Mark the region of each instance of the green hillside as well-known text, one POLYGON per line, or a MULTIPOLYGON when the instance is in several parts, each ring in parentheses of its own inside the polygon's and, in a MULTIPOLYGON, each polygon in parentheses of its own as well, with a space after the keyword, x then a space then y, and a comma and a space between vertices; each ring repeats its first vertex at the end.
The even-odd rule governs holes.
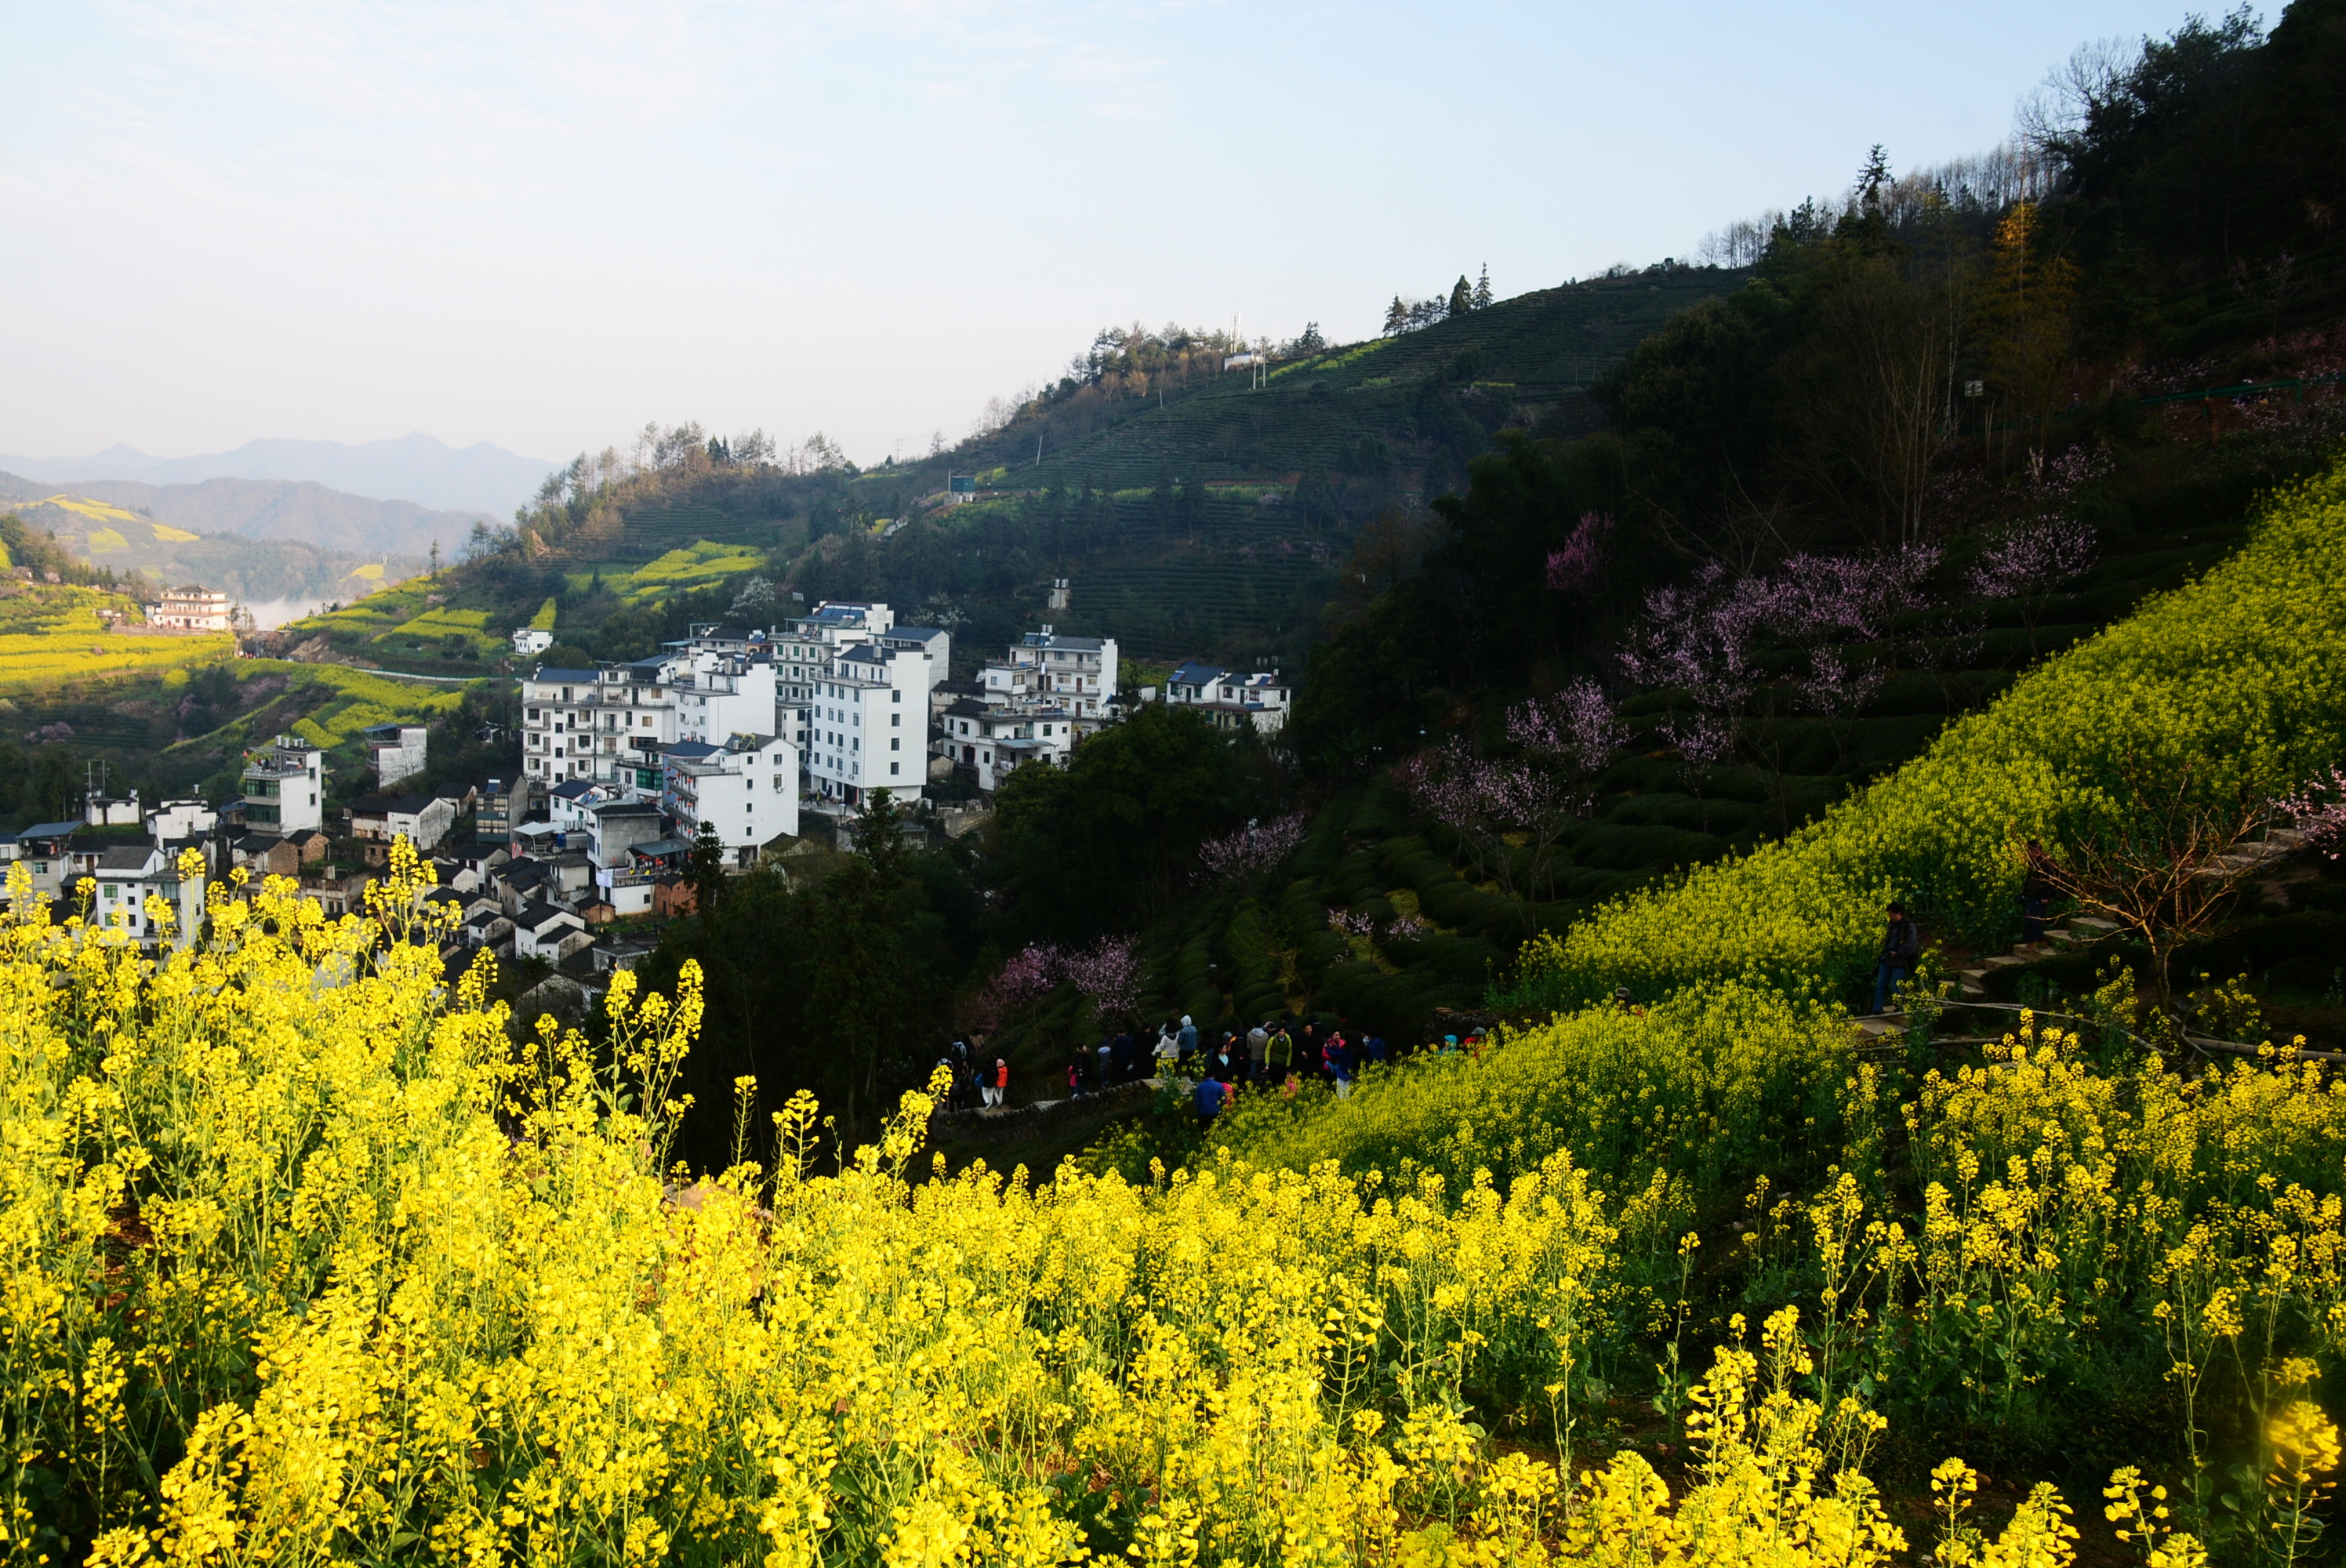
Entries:
MULTIPOLYGON (((671 432, 648 466, 614 475, 584 457, 519 516, 511 535, 476 535, 466 564, 434 585, 450 607, 481 612, 492 640, 558 597, 566 643, 590 653, 637 647, 648 635, 644 616, 693 595, 692 614, 721 613, 751 577, 765 577, 784 596, 880 598, 950 626, 969 654, 1034 626, 1055 578, 1072 582, 1072 605, 1050 618, 1071 632, 1115 636, 1136 656, 1300 662, 1357 526, 1383 509, 1412 506, 1464 482, 1465 465, 1505 429, 1568 437, 1603 423, 1586 388, 1677 311, 1739 284, 1739 271, 1672 267, 1532 292, 1399 335, 1279 359, 1261 385, 1247 370, 1220 373, 1223 344, 1151 338, 1126 357, 1158 369, 1069 380, 1023 405, 1001 429, 931 459, 859 471, 830 453, 813 465, 739 461, 692 425, 671 432), (964 504, 940 504, 954 474, 982 477, 964 504)), ((434 672, 451 668, 458 650, 420 637, 384 638, 379 606, 313 625, 343 656, 434 672)))
POLYGON ((859 496, 943 484, 943 471, 1005 471, 1000 485, 1025 489, 1089 485, 1108 490, 1151 486, 1168 476, 1183 482, 1264 479, 1293 484, 1309 474, 1379 478, 1389 463, 1396 490, 1423 491, 1454 477, 1480 443, 1470 432, 1511 425, 1560 434, 1581 433, 1604 423, 1586 390, 1675 311, 1739 285, 1744 272, 1708 268, 1661 268, 1529 292, 1421 329, 1275 364, 1265 387, 1252 388, 1246 371, 1198 376, 1188 387, 1155 387, 1149 395, 1086 397, 1084 388, 1046 394, 995 434, 958 447, 949 457, 863 475, 855 485, 859 496), (1362 451, 1362 439, 1383 443, 1383 454, 1362 451))

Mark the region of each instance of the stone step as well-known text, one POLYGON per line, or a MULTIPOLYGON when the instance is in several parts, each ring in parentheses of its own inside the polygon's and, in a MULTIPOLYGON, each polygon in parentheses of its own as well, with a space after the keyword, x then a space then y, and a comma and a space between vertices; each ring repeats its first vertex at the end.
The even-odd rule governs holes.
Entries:
POLYGON ((1957 976, 1968 981, 1976 982, 1984 978, 1987 971, 1984 965, 1956 970, 1957 976))
POLYGON ((2068 917, 2067 924, 2072 931, 2082 931, 2096 937, 2116 931, 2117 927, 2115 921, 2103 917, 2083 914, 2076 914, 2068 917))
POLYGON ((2026 959, 2007 955, 1997 955, 1985 959, 1984 966, 1988 971, 2018 965, 2027 962, 2026 959))
POLYGON ((2079 940, 2075 932, 2059 929, 2053 929, 2046 932, 2046 940, 2057 948, 2066 948, 2074 944, 2079 940))

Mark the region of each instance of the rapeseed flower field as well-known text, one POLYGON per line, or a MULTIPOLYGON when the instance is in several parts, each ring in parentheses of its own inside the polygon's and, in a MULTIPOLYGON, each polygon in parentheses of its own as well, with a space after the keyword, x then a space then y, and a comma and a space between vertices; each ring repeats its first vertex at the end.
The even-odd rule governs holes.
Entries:
MULTIPOLYGON (((1497 1181, 1217 1162, 1150 1179, 923 1170, 924 1095, 910 1095, 880 1143, 818 1169, 818 1110, 801 1096, 775 1119, 769 1158, 694 1178, 668 1166, 677 1071, 700 1013, 694 974, 668 999, 615 982, 600 1047, 545 1022, 517 1052, 480 965, 449 995, 432 944, 410 941, 428 876, 403 846, 368 916, 330 921, 280 883, 240 902, 211 889, 206 939, 156 961, 117 932, 29 913, 0 926, 6 1141, 0 1152, 0 1404, 7 1433, 0 1547, 12 1561, 311 1563, 336 1560, 1014 1563, 1888 1562, 1909 1549, 1862 1468, 1879 1420, 1851 1393, 1851 1313, 1787 1302, 1753 1329, 1739 1319, 1684 1394, 1692 1463, 1676 1492, 1638 1455, 1573 1466, 1601 1354, 1645 1310, 1622 1261, 1620 1208, 1560 1149, 1497 1181)), ((2047 1493, 2011 1519, 1981 1561, 2059 1561, 2066 1507, 2047 1493)), ((2302 1399, 2289 1430, 2301 1448, 2330 1429, 2302 1399)), ((2208 1291, 2181 1298, 2204 1323, 2208 1291)))

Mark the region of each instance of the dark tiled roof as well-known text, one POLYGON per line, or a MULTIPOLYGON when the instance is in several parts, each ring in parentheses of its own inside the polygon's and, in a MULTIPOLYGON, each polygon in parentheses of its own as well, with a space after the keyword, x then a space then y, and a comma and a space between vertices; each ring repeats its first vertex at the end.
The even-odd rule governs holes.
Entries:
POLYGON ((529 901, 514 919, 517 928, 536 932, 539 932, 559 920, 566 918, 575 921, 578 918, 567 911, 539 901, 529 901))

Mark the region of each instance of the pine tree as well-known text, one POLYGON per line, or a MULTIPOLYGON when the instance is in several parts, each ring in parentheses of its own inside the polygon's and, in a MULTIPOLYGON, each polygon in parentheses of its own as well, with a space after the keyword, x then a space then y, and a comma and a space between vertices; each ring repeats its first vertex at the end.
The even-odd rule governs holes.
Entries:
POLYGON ((1861 209, 1869 213, 1877 211, 1882 204, 1883 191, 1892 182, 1892 174, 1888 164, 1884 146, 1877 143, 1872 146, 1855 185, 1861 209))
POLYGON ((706 915, 715 909, 725 884, 724 848, 712 824, 704 821, 700 826, 688 860, 688 879, 695 889, 697 912, 706 915))
POLYGON ((1473 309, 1473 290, 1464 275, 1461 273, 1450 295, 1448 304, 1448 314, 1458 315, 1465 313, 1473 309))
POLYGON ((1480 275, 1474 292, 1473 306, 1476 311, 1489 307, 1494 301, 1488 272, 1487 261, 1482 265, 1480 275))
POLYGON ((1410 320, 1410 311, 1397 293, 1390 304, 1382 331, 1384 336, 1393 336, 1408 329, 1410 320))

